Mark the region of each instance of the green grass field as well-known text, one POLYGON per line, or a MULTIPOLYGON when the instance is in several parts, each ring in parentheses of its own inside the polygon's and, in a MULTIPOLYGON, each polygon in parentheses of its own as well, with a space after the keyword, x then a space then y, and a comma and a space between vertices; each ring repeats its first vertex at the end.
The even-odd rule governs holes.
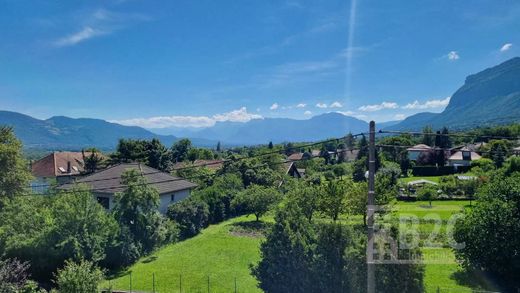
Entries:
POLYGON ((113 279, 104 283, 102 287, 106 288, 111 284, 113 289, 130 290, 130 271, 132 276, 132 290, 152 292, 153 286, 153 276, 155 272, 156 292, 178 292, 182 285, 182 292, 208 292, 207 288, 209 279, 210 292, 235 292, 235 278, 238 292, 261 292, 257 287, 257 282, 250 274, 249 266, 259 260, 259 246, 262 236, 247 233, 234 228, 236 223, 249 223, 254 217, 240 217, 219 224, 210 226, 197 236, 187 240, 164 247, 155 253, 142 259, 126 271, 120 273, 113 279))
MULTIPOLYGON (((263 238, 261 234, 250 233, 242 226, 252 224, 253 217, 239 217, 207 228, 198 236, 163 248, 150 256, 142 259, 126 271, 120 273, 112 279, 104 283, 103 288, 111 284, 113 289, 130 290, 130 271, 132 275, 132 290, 152 292, 152 279, 155 272, 156 292, 179 292, 179 287, 182 286, 182 292, 207 292, 208 280, 209 275, 210 292, 234 292, 236 277, 237 292, 261 292, 257 287, 257 282, 250 274, 250 264, 255 263, 259 260, 259 245, 263 238)), ((426 239, 435 228, 440 224, 439 232, 433 243, 444 244, 437 248, 422 248, 423 257, 431 263, 426 264, 425 279, 426 292, 435 292, 439 286, 442 292, 469 292, 480 289, 490 289, 480 284, 475 284, 471 276, 465 274, 456 262, 452 249, 445 245, 447 223, 451 216, 469 206, 469 201, 434 201, 431 208, 427 202, 398 202, 394 207, 394 217, 403 216, 417 216, 419 220, 419 225, 418 229, 422 239, 426 239), (435 222, 430 219, 439 219, 440 222, 435 222)), ((272 217, 265 217, 266 222, 272 222, 272 217)))

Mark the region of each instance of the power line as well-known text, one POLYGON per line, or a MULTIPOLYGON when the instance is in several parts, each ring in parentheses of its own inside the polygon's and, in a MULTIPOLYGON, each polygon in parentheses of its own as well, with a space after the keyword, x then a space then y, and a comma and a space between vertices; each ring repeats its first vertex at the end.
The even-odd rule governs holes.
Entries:
POLYGON ((436 136, 459 137, 467 137, 478 138, 497 139, 516 140, 520 140, 520 137, 516 136, 500 136, 480 135, 476 134, 454 133, 450 133, 446 134, 440 133, 426 132, 413 132, 397 131, 379 130, 378 134, 407 134, 417 136, 436 136))

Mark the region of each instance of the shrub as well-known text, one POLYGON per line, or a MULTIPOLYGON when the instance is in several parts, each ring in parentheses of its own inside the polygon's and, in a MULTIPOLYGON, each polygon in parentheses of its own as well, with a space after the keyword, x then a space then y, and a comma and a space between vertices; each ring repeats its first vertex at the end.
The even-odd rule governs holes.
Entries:
POLYGON ((208 205, 203 201, 193 198, 189 198, 173 204, 169 206, 167 214, 169 218, 179 225, 181 239, 189 238, 196 235, 204 228, 208 226, 209 212, 208 205))
POLYGON ((78 263, 75 263, 71 261, 66 261, 64 269, 59 270, 55 277, 55 282, 60 293, 68 293, 72 292, 77 293, 96 293, 98 289, 98 285, 103 278, 103 272, 92 263, 87 261, 82 261, 78 263))

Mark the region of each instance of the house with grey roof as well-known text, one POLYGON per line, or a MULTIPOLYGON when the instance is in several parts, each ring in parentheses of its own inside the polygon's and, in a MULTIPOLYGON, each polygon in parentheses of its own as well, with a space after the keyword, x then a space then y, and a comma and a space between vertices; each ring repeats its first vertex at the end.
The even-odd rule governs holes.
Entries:
MULTIPOLYGON (((157 189, 160 196, 160 200, 159 211, 164 214, 166 213, 169 205, 175 202, 177 202, 190 196, 192 190, 198 185, 191 182, 147 166, 140 163, 124 163, 115 165, 86 177, 76 180, 75 183, 89 186, 93 194, 99 203, 107 209, 110 210, 115 206, 114 195, 125 190, 125 186, 121 183, 121 177, 125 171, 132 169, 137 170, 145 178, 149 185, 157 189)), ((60 187, 60 189, 70 189, 75 185, 71 184, 67 184, 60 187)))
POLYGON ((407 149, 408 155, 409 160, 414 161, 416 161, 422 153, 428 152, 432 150, 433 149, 429 146, 424 144, 419 144, 407 149))

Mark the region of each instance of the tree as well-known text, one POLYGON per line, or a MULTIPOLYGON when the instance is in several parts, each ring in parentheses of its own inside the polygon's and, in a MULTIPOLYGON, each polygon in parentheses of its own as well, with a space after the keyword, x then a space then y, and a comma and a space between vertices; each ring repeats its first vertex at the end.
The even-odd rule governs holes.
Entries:
POLYGON ((96 148, 89 148, 91 149, 82 150, 82 155, 84 163, 84 172, 85 174, 89 174, 93 173, 97 170, 100 169, 104 161, 104 158, 96 148), (86 154, 87 151, 90 154, 86 154))
POLYGON ((95 266, 92 262, 84 261, 77 263, 71 261, 67 261, 63 269, 59 270, 55 277, 55 282, 60 293, 67 293, 71 292, 80 293, 94 293, 98 292, 98 286, 103 278, 103 274, 101 270, 95 266))
POLYGON ((435 138, 433 134, 432 135, 433 131, 431 126, 428 125, 423 128, 423 132, 422 143, 429 146, 434 146, 435 138))
POLYGON ((122 184, 126 187, 123 192, 116 193, 115 198, 114 216, 121 227, 127 227, 137 246, 141 248, 144 253, 150 252, 159 245, 165 242, 171 241, 174 237, 166 227, 170 227, 163 217, 158 211, 159 201, 159 194, 157 190, 147 184, 146 178, 140 175, 136 169, 131 169, 124 172, 122 176, 122 184))
POLYGON ((273 144, 271 140, 268 145, 269 150, 270 149, 273 149, 273 144))
POLYGON ((368 158, 369 153, 368 142, 364 134, 362 136, 358 144, 359 151, 357 155, 356 160, 360 160, 362 158, 368 158))
POLYGON ((2 206, 2 201, 7 198, 13 198, 13 197, 24 193, 32 177, 27 167, 28 165, 23 157, 22 150, 22 144, 16 137, 12 128, 0 126, 0 209, 2 206))
POLYGON ((146 145, 146 141, 142 140, 124 139, 120 139, 116 148, 116 151, 111 155, 111 159, 112 163, 131 162, 147 162, 146 145))
POLYGON ((344 140, 345 148, 349 150, 353 149, 355 144, 355 139, 353 135, 349 132, 345 138, 344 140))
POLYGON ((189 198, 170 205, 167 213, 169 218, 179 225, 181 238, 185 239, 197 235, 203 228, 207 227, 209 214, 208 205, 204 201, 193 198, 189 198))
POLYGON ((273 188, 269 187, 265 187, 257 185, 251 185, 246 189, 238 194, 232 202, 234 209, 240 213, 250 214, 254 214, 257 222, 260 218, 263 215, 271 208, 280 201, 281 197, 278 191, 273 188))
POLYGON ((110 245, 114 244, 116 235, 119 233, 119 229, 113 217, 110 216, 102 206, 98 204, 86 187, 80 186, 67 193, 60 195, 53 206, 52 211, 55 228, 52 233, 52 238, 55 243, 54 247, 60 252, 61 260, 72 259, 76 261, 83 259, 97 263, 105 258, 105 248, 110 245))
POLYGON ((471 209, 466 209, 462 218, 455 223, 454 238, 457 243, 464 243, 464 246, 454 250, 457 258, 466 268, 483 271, 502 287, 503 291, 517 291, 520 287, 520 281, 516 276, 520 268, 520 256, 517 252, 520 245, 520 204, 520 173, 514 173, 511 177, 495 176, 492 181, 481 188, 478 193, 478 199, 471 209))
POLYGON ((489 143, 489 157, 494 161, 495 165, 497 168, 501 168, 507 157, 508 153, 508 142, 505 140, 491 140, 489 143))
POLYGON ((310 223, 312 220, 313 216, 317 209, 318 198, 321 191, 319 187, 317 186, 302 184, 297 184, 296 188, 290 189, 286 195, 287 201, 286 205, 293 205, 297 206, 310 223))
POLYGON ((147 160, 147 165, 153 168, 158 169, 164 171, 168 169, 168 154, 166 147, 157 139, 155 138, 145 144, 145 149, 147 160))
POLYGON ((221 143, 219 140, 216 147, 216 151, 219 152, 221 151, 221 143))
POLYGON ((430 202, 429 203, 430 207, 432 206, 432 200, 436 199, 438 195, 437 190, 435 187, 432 187, 427 185, 425 186, 424 186, 418 190, 418 199, 426 201, 430 202))
POLYGON ((185 161, 188 157, 189 152, 192 147, 191 141, 188 139, 182 139, 176 142, 175 142, 171 148, 172 161, 173 163, 185 161))
POLYGON ((259 286, 265 293, 308 292, 313 283, 312 266, 314 235, 314 229, 305 216, 296 206, 288 206, 277 211, 275 217, 275 223, 260 247, 261 260, 256 266, 252 267, 252 273, 259 282, 259 286))
POLYGON ((318 208, 320 212, 333 220, 334 222, 338 219, 339 215, 347 211, 346 200, 347 196, 347 192, 352 186, 353 182, 349 180, 340 180, 330 181, 326 183, 321 187, 321 191, 319 195, 318 204, 318 208))

